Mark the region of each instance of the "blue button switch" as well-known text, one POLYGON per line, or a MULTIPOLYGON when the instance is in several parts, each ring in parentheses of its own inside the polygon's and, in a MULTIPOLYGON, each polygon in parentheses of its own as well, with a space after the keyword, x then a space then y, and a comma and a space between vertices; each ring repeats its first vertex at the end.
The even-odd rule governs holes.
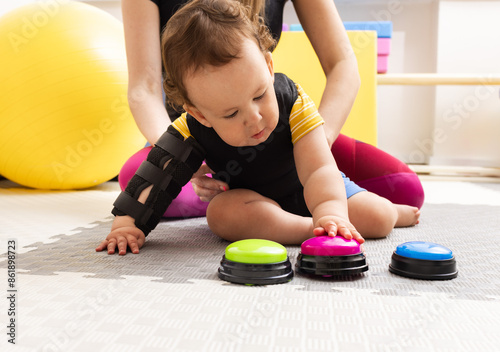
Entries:
POLYGON ((453 254, 451 250, 441 245, 429 242, 417 241, 412 241, 401 244, 397 247, 395 253, 399 255, 404 257, 425 260, 448 260, 453 258, 453 254))

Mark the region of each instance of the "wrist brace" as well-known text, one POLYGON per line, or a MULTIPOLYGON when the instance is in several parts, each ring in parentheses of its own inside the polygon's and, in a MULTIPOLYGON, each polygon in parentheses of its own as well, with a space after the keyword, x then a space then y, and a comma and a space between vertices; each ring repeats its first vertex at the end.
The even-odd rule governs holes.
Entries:
POLYGON ((182 135, 170 125, 166 132, 162 135, 148 155, 147 159, 140 166, 126 188, 115 201, 112 213, 119 216, 128 215, 135 219, 135 225, 144 232, 146 236, 156 227, 172 200, 176 198, 182 188, 199 168, 204 160, 205 153, 202 147, 191 137, 184 140, 182 135), (144 204, 138 201, 140 194, 152 184, 152 188, 144 204))

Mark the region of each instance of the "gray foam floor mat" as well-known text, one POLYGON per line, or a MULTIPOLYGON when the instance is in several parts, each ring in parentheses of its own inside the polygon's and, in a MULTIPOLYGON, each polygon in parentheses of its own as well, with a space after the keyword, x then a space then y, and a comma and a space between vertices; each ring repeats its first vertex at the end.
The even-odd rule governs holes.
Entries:
MULTIPOLYGON (((140 254, 121 256, 95 252, 94 248, 108 234, 112 219, 70 231, 72 235, 58 235, 47 241, 29 244, 28 252, 19 253, 17 258, 19 331, 17 346, 6 344, 6 334, 0 342, 1 351, 93 351, 224 351, 233 352, 374 351, 500 351, 500 277, 499 268, 500 248, 496 241, 500 232, 499 207, 484 205, 425 204, 419 226, 397 229, 386 239, 367 241, 365 247, 369 268, 368 272, 356 278, 340 281, 296 275, 291 282, 279 285, 249 286, 230 284, 217 279, 217 269, 227 243, 211 233, 204 218, 162 221, 148 239, 140 254), (431 241, 450 247, 457 259, 459 276, 450 281, 425 281, 408 279, 391 274, 388 270, 391 255, 398 244, 413 240, 431 241)), ((293 265, 300 246, 287 246, 293 265)), ((1 317, 6 320, 6 299, 0 302, 1 317)))
MULTIPOLYGON (((444 293, 450 298, 481 300, 497 300, 500 294, 500 246, 496 245, 500 231, 499 207, 477 205, 473 206, 457 205, 426 205, 421 223, 415 227, 395 229, 389 237, 379 240, 368 240, 365 245, 369 270, 366 274, 343 281, 294 275, 293 285, 302 285, 304 290, 329 291, 336 286, 369 289, 379 295, 407 296, 420 292, 444 293), (452 249, 458 263, 459 275, 456 279, 438 282, 403 278, 387 272, 392 253, 398 244, 413 240, 436 242, 452 249)), ((157 282, 184 283, 191 279, 208 280, 218 280, 217 269, 225 248, 229 243, 211 234, 204 218, 162 221, 149 236, 139 255, 128 254, 124 257, 92 251, 109 231, 111 220, 92 228, 82 228, 80 234, 69 236, 60 235, 54 243, 35 243, 29 246, 38 248, 20 256, 18 268, 27 274, 50 275, 60 271, 92 273, 94 278, 119 279, 124 275, 155 277, 157 282)), ((301 246, 288 246, 287 250, 293 265, 301 246)))

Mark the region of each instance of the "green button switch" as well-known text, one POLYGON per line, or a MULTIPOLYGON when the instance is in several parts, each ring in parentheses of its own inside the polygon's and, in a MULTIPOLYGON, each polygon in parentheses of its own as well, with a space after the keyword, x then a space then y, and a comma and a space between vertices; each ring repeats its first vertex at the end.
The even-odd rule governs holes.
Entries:
POLYGON ((285 247, 278 243, 269 240, 253 239, 248 239, 235 242, 226 247, 225 254, 226 259, 235 262, 253 264, 268 264, 282 262, 287 260, 287 251, 285 247))

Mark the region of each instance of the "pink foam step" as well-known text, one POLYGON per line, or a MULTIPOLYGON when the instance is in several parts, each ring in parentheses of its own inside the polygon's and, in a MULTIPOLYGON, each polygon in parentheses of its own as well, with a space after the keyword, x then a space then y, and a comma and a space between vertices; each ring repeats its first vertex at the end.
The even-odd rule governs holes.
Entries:
POLYGON ((377 58, 377 72, 380 73, 386 73, 388 69, 388 56, 386 55, 379 55, 377 58))
POLYGON ((390 51, 391 43, 391 38, 378 38, 377 41, 377 47, 378 55, 389 55, 390 51))

